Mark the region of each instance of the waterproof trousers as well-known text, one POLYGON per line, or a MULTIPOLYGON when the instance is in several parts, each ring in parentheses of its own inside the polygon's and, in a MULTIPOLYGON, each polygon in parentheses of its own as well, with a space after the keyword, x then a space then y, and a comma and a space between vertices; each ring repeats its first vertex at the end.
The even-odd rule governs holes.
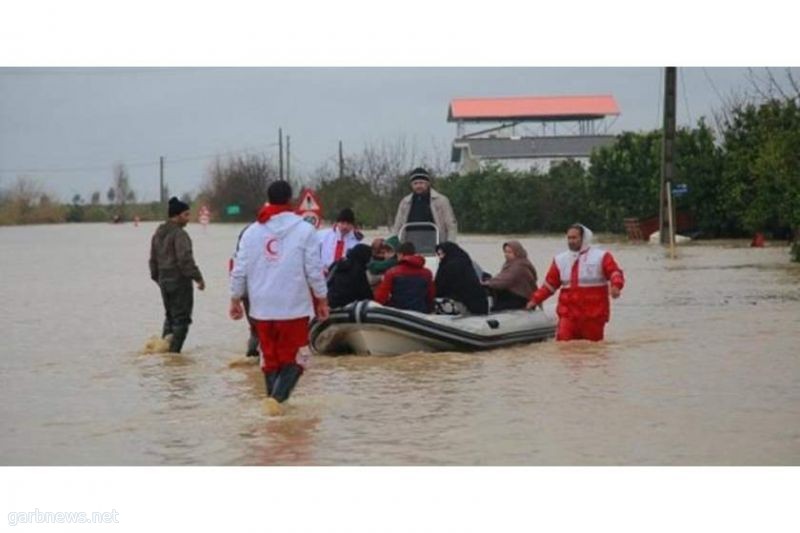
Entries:
POLYGON ((575 319, 564 317, 560 317, 558 323, 556 341, 584 340, 597 341, 603 340, 604 334, 605 320, 601 319, 575 319))
POLYGON ((253 320, 254 325, 260 342, 261 352, 261 369, 266 374, 276 371, 287 365, 296 363, 296 358, 299 350, 308 344, 308 317, 294 319, 282 320, 253 320))
POLYGON ((165 312, 165 318, 161 337, 171 334, 173 338, 170 346, 170 352, 179 353, 188 333, 189 327, 192 322, 193 298, 193 287, 191 278, 180 278, 176 279, 164 279, 158 280, 165 312))

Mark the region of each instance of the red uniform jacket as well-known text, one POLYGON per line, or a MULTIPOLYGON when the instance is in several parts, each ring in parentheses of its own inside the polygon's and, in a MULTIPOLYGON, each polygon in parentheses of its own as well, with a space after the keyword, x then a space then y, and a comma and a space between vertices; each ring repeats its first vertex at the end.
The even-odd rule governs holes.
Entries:
POLYGON ((611 254, 598 248, 590 247, 578 253, 577 260, 572 252, 565 252, 555 257, 546 275, 545 282, 532 296, 530 300, 538 305, 560 289, 557 311, 559 316, 577 320, 586 319, 608 321, 610 317, 609 292, 608 288, 609 284, 620 289, 624 288, 624 275, 611 254))

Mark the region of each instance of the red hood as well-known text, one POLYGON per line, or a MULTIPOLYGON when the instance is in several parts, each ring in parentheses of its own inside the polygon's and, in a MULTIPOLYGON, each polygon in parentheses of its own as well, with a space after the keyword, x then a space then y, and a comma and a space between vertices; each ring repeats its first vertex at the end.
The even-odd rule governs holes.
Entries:
POLYGON ((423 268, 425 264, 425 257, 418 255, 414 255, 412 256, 406 256, 398 263, 402 264, 406 264, 412 267, 417 268, 423 268))
POLYGON ((292 207, 287 204, 279 205, 265 204, 259 211, 257 218, 258 222, 263 224, 267 222, 272 216, 285 212, 293 211, 292 207))

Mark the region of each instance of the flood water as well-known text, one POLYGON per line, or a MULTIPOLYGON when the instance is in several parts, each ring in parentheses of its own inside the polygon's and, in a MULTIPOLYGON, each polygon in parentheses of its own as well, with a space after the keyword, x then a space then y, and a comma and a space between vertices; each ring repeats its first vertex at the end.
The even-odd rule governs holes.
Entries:
MULTIPOLYGON (((543 343, 475 354, 411 354, 394 357, 316 357, 300 382, 284 416, 270 419, 262 411, 263 379, 256 365, 243 363, 247 324, 228 319, 227 262, 241 225, 189 226, 198 263, 206 278, 207 291, 195 293, 194 321, 182 356, 140 354, 146 339, 160 331, 162 309, 158 288, 149 278, 147 259, 154 225, 80 225, 0 228, 0 265, 0 465, 775 465, 800 465, 800 265, 790 263, 785 245, 751 250, 743 240, 680 246, 678 259, 667 260, 661 247, 613 242, 607 244, 626 273, 627 287, 614 303, 605 342, 543 343)), ((487 271, 496 272, 502 263, 501 237, 465 235, 459 241, 487 271)), ((553 255, 566 246, 560 236, 530 236, 521 238, 542 278, 553 255)), ((555 297, 544 306, 552 315, 555 297)))

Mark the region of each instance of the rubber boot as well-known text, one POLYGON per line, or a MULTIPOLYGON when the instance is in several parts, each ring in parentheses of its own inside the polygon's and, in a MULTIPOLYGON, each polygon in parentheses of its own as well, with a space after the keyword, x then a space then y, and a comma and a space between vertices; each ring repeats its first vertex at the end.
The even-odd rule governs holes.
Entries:
POLYGON ((173 336, 170 344, 169 353, 180 353, 185 340, 188 333, 189 325, 179 325, 177 326, 173 326, 173 336))
POLYGON ((304 370, 299 364, 291 363, 281 368, 273 387, 272 397, 279 402, 283 402, 287 400, 304 370))
POLYGON ((278 375, 278 371, 273 371, 265 374, 265 378, 266 390, 267 396, 272 396, 275 387, 275 383, 277 379, 278 375))
POLYGON ((162 329, 162 338, 166 338, 169 335, 173 334, 173 329, 170 321, 167 317, 164 321, 162 329))
POLYGON ((248 341, 246 356, 249 357, 259 357, 259 338, 255 335, 251 334, 248 341))

